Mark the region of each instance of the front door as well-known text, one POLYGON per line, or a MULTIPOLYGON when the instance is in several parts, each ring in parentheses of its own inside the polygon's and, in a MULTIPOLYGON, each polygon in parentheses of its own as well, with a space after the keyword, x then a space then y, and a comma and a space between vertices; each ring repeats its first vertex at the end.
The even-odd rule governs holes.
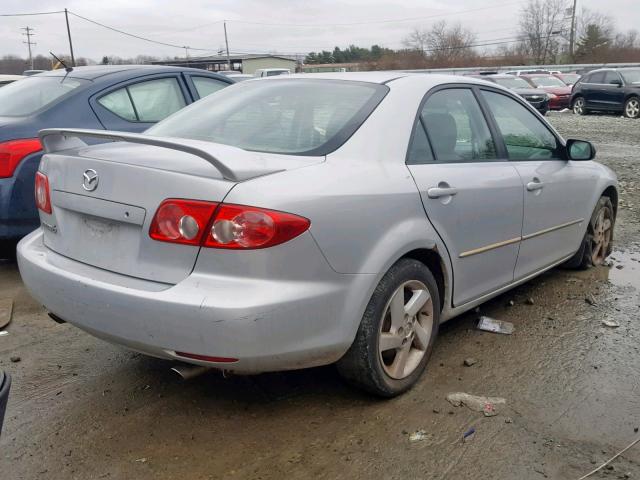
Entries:
POLYGON ((624 89, 622 88, 623 82, 620 74, 615 71, 607 71, 604 80, 605 84, 602 88, 602 103, 607 106, 608 106, 613 110, 620 110, 623 108, 624 100, 624 89))
POLYGON ((521 180, 514 166, 499 154, 492 134, 472 88, 450 87, 428 94, 415 125, 406 163, 419 189, 427 216, 447 247, 452 263, 454 281, 452 302, 458 306, 484 295, 512 282, 521 232, 523 199, 521 180))
POLYGON ((578 249, 594 206, 590 204, 593 190, 596 186, 597 170, 588 168, 587 162, 573 162, 564 159, 564 148, 556 136, 533 112, 516 100, 499 92, 483 90, 482 95, 502 135, 511 162, 522 178, 524 201, 524 219, 522 229, 522 240, 514 276, 517 281, 572 254, 578 249))

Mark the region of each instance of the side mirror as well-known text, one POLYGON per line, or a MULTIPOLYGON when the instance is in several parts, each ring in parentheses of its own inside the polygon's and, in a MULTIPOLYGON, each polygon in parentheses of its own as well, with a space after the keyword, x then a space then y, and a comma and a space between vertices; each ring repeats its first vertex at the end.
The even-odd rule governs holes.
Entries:
POLYGON ((610 84, 615 85, 619 87, 623 86, 622 85, 622 81, 619 79, 615 79, 610 81, 610 84))
POLYGON ((595 147, 591 142, 580 140, 572 139, 568 139, 566 145, 567 157, 571 160, 582 161, 586 161, 594 159, 596 155, 596 151, 595 147))

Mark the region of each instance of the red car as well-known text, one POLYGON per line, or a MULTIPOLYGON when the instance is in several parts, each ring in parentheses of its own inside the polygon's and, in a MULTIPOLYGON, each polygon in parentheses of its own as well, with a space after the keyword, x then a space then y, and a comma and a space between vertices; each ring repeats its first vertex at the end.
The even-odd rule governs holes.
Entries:
POLYGON ((576 73, 559 73, 553 75, 558 78, 564 82, 567 85, 571 87, 572 86, 581 78, 581 75, 576 73))
POLYGON ((553 75, 549 74, 528 74, 519 76, 524 79, 533 87, 542 89, 550 95, 549 102, 549 108, 552 110, 560 110, 569 107, 572 89, 561 80, 553 75))

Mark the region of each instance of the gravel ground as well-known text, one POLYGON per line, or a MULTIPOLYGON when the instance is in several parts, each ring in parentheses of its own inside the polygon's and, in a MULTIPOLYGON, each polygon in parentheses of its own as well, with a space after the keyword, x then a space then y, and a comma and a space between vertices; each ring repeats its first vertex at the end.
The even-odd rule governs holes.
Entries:
MULTIPOLYGON (((24 290, 14 261, 0 263, 0 298, 14 299, 14 314, 8 335, 0 338, 0 369, 8 370, 15 379, 0 447, 0 479, 5 480, 60 479, 304 479, 308 478, 417 479, 577 479, 619 451, 640 435, 640 333, 638 326, 640 299, 640 200, 636 162, 640 162, 640 121, 604 116, 579 117, 553 113, 548 118, 564 136, 593 140, 598 147, 598 159, 618 173, 622 187, 616 246, 610 266, 579 272, 556 269, 482 306, 481 313, 514 323, 514 335, 497 335, 476 330, 477 313, 469 313, 443 325, 428 371, 418 385, 404 396, 386 401, 375 400, 344 385, 331 367, 296 372, 224 379, 214 371, 184 383, 168 371, 171 363, 134 354, 95 339, 73 327, 52 322, 24 290), (453 407, 444 399, 451 391, 505 397, 507 404, 491 418, 463 407, 453 407), (462 443, 462 434, 473 426, 476 435, 462 443), (603 320, 618 322, 619 328, 604 327, 603 320), (411 433, 424 431, 414 443, 411 433)), ((640 448, 638 444, 593 478, 640 478, 640 448)))

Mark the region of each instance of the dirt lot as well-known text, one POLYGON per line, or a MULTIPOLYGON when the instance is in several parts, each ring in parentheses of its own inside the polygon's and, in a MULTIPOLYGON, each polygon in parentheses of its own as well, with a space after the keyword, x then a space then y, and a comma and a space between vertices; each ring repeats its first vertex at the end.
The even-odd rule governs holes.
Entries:
MULTIPOLYGON (((611 266, 580 272, 555 270, 482 306, 482 313, 515 323, 516 331, 511 337, 476 331, 474 312, 445 324, 427 373, 416 388, 400 398, 387 401, 374 400, 344 385, 331 367, 289 373, 225 379, 213 372, 185 383, 169 371, 170 363, 134 354, 99 341, 69 325, 53 323, 24 290, 14 261, 0 263, 0 298, 14 298, 15 308, 8 335, 0 338, 0 367, 13 375, 14 383, 0 448, 0 479, 279 479, 283 478, 486 479, 577 479, 637 438, 640 425, 640 194, 638 176, 640 157, 640 121, 604 116, 576 117, 570 114, 550 114, 550 119, 564 136, 591 139, 598 145, 598 159, 618 172, 622 188, 616 248, 611 266), (454 408, 444 398, 456 391, 505 397, 508 405, 498 416, 487 418, 464 407, 454 408), (420 429, 426 433, 424 440, 410 443, 409 436, 420 429), (475 436, 463 444, 460 436, 473 425, 475 436), (602 320, 616 320, 620 328, 603 327, 602 320), (472 357, 478 362, 470 367, 463 366, 463 360, 472 357), (596 301, 594 306, 584 300, 588 295, 596 301)), ((612 463, 613 469, 596 474, 594 478, 640 478, 640 443, 612 463)))

